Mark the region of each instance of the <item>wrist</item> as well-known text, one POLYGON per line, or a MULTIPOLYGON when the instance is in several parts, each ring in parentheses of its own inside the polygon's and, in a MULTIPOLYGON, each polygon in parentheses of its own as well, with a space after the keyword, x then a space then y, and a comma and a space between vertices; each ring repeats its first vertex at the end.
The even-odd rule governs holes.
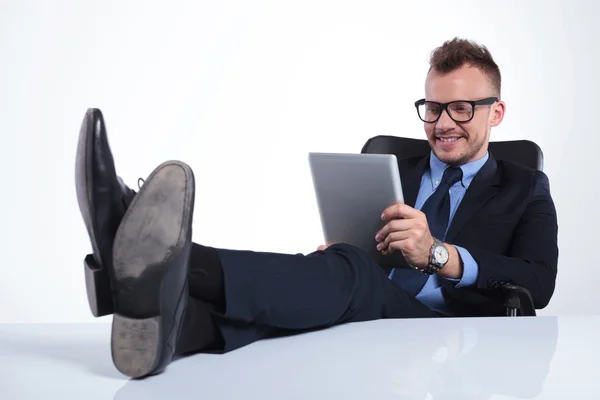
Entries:
POLYGON ((432 243, 430 247, 428 256, 424 262, 424 266, 420 268, 422 272, 428 275, 431 275, 440 273, 440 270, 446 266, 449 261, 450 255, 449 249, 447 245, 439 239, 432 237, 432 243))
POLYGON ((440 275, 446 278, 455 279, 461 279, 463 272, 463 264, 457 249, 453 245, 446 243, 444 244, 448 250, 449 256, 447 263, 444 266, 438 273, 440 275))

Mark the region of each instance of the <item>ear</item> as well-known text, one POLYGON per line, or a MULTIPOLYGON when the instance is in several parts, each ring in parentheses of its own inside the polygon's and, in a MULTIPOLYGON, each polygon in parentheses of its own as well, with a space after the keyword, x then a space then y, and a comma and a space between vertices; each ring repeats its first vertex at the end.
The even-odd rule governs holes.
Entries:
POLYGON ((502 101, 500 101, 493 104, 492 107, 490 115, 490 126, 493 127, 499 126, 504 117, 506 109, 506 104, 502 101))

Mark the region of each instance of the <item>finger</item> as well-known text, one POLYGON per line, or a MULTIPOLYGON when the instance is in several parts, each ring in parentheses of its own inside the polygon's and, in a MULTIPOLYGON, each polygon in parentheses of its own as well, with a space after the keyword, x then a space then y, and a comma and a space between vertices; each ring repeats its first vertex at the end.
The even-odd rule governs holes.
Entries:
POLYGON ((319 247, 318 245, 317 251, 322 251, 326 249, 327 249, 328 246, 324 245, 320 245, 319 247))
POLYGON ((419 211, 405 204, 401 203, 397 203, 392 205, 384 210, 381 216, 381 220, 388 220, 394 218, 414 218, 419 215, 419 211))
POLYGON ((409 219, 400 219, 396 220, 393 220, 388 223, 379 231, 376 233, 375 240, 379 242, 385 240, 388 235, 393 232, 410 230, 415 224, 415 220, 409 219))
POLYGON ((404 231, 399 231, 391 232, 385 239, 385 240, 377 245, 377 249, 381 251, 389 250, 388 249, 392 243, 401 242, 396 244, 402 248, 402 242, 411 237, 410 229, 404 231))
POLYGON ((409 242, 409 240, 407 239, 401 239, 403 240, 399 240, 391 241, 386 249, 381 252, 385 255, 387 255, 391 254, 395 252, 399 252, 405 256, 408 250, 405 248, 409 242))
POLYGON ((410 253, 410 249, 409 249, 411 241, 405 238, 405 239, 393 241, 390 243, 386 251, 386 254, 390 254, 395 252, 398 251, 400 252, 406 257, 407 254, 410 253))

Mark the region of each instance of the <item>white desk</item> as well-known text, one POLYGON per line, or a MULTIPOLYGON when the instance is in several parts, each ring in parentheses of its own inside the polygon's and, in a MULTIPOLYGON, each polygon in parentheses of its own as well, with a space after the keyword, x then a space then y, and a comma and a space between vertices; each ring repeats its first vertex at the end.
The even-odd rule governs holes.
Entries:
POLYGON ((565 399, 600 399, 600 316, 565 317, 406 320, 389 320, 346 325, 301 335, 262 341, 224 355, 196 355, 174 361, 162 375, 139 381, 127 380, 111 364, 109 345, 110 318, 103 319, 108 323, 45 325, 0 325, 0 399, 8 399, 176 399, 421 399, 499 399, 516 398, 565 399))

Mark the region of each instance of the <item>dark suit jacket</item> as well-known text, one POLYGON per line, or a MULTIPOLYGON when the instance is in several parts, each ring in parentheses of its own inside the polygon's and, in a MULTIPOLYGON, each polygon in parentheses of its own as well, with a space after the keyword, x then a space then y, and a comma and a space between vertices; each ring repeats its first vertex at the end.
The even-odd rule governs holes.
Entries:
MULTIPOLYGON (((479 264, 479 273, 475 288, 457 288, 448 281, 443 290, 449 306, 458 316, 504 315, 505 311, 498 302, 489 300, 489 291, 505 281, 524 287, 530 291, 536 308, 544 308, 549 302, 554 291, 558 257, 557 234, 558 229, 556 211, 550 192, 548 177, 542 172, 509 162, 496 160, 492 154, 472 181, 452 221, 445 242, 466 248, 479 264)), ((423 174, 429 163, 429 157, 398 160, 406 204, 414 207, 423 174)))

